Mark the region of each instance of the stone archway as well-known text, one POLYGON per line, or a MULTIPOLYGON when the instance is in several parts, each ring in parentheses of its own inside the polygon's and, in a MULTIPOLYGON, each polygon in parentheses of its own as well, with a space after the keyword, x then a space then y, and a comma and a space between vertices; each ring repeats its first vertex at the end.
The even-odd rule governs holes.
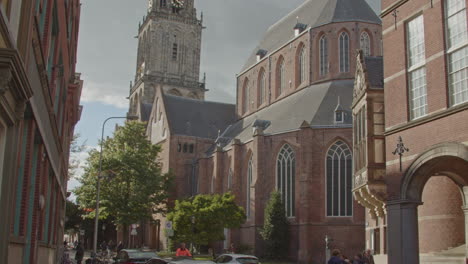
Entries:
POLYGON ((411 264, 419 263, 418 213, 417 207, 422 204, 422 192, 427 181, 433 176, 444 175, 450 178, 455 184, 459 186, 463 194, 462 197, 464 206, 465 218, 465 230, 467 230, 468 220, 468 147, 458 143, 444 143, 433 147, 419 156, 406 171, 401 182, 400 195, 400 199, 387 202, 388 222, 388 263, 411 264))

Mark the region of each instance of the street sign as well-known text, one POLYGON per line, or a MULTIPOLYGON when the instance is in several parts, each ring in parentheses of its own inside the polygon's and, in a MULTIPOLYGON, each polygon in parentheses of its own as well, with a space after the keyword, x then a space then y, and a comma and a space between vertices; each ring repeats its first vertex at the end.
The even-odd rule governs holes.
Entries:
POLYGON ((136 229, 132 229, 131 234, 132 236, 136 236, 137 234, 137 230, 136 229))
POLYGON ((85 230, 80 230, 80 235, 84 236, 85 234, 85 230))
POLYGON ((174 236, 174 230, 172 229, 166 229, 165 231, 167 236, 170 237, 174 236))
POLYGON ((172 221, 167 221, 165 226, 167 230, 168 229, 173 229, 172 221))

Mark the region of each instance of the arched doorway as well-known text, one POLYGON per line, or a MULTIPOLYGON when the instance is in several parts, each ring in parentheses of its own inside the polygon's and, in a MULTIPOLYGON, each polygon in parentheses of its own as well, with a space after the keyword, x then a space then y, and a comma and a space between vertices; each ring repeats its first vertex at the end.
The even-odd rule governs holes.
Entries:
MULTIPOLYGON (((442 183, 448 188, 447 191, 458 190, 465 215, 465 228, 467 225, 468 203, 468 147, 464 145, 456 143, 446 143, 437 145, 420 155, 411 165, 406 171, 401 182, 400 195, 400 199, 396 200, 388 201, 387 205, 388 221, 388 263, 413 264, 420 263, 419 254, 420 253, 419 242, 418 208, 424 201, 423 194, 426 184, 428 188, 438 188, 433 184, 442 183), (448 178, 440 178, 430 179, 435 176, 446 177, 448 178)), ((428 203, 448 198, 442 196, 443 192, 431 198, 428 203)), ((467 227, 460 231, 465 233, 465 240, 467 227)), ((436 236, 431 239, 438 239, 436 236)), ((453 214, 456 216, 457 212, 453 214)))

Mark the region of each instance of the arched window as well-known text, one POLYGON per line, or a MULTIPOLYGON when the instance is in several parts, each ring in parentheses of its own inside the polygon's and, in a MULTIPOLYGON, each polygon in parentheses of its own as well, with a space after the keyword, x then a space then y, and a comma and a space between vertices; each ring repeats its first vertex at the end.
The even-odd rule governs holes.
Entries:
POLYGON ((253 179, 253 161, 251 157, 248 163, 247 175, 246 194, 247 194, 246 201, 246 214, 247 218, 250 218, 251 212, 251 186, 253 179))
POLYGON ((320 75, 326 75, 328 72, 328 42, 326 37, 324 36, 323 35, 320 39, 319 44, 319 57, 320 71, 320 75))
POLYGON ((187 143, 184 143, 183 148, 183 152, 186 153, 188 149, 188 147, 187 143))
POLYGON ((299 79, 298 85, 302 84, 306 79, 307 74, 306 71, 306 50, 304 46, 302 46, 298 56, 298 72, 299 76, 298 81, 299 79))
POLYGON ((278 78, 277 77, 278 83, 277 82, 278 90, 278 94, 277 96, 281 95, 285 90, 286 88, 286 83, 285 68, 284 61, 283 57, 280 57, 277 68, 277 72, 278 78))
POLYGON ((352 210, 353 202, 351 188, 352 190, 352 154, 348 146, 342 141, 338 141, 331 146, 327 153, 326 160, 326 182, 327 204, 327 216, 352 216, 352 210))
POLYGON ((277 162, 277 190, 281 193, 283 201, 285 205, 285 209, 287 217, 295 217, 295 155, 293 149, 287 144, 283 146, 278 155, 277 162))
POLYGON ((349 72, 349 37, 347 33, 343 31, 340 35, 339 39, 340 57, 340 72, 349 72))
POLYGON ((189 147, 189 153, 193 153, 194 151, 194 144, 190 144, 189 147))
POLYGON ((249 81, 247 77, 244 81, 242 92, 243 96, 242 104, 243 106, 243 113, 247 113, 247 112, 249 109, 249 81))
POLYGON ((360 48, 363 52, 364 56, 370 56, 371 52, 370 42, 370 38, 368 33, 364 31, 361 35, 360 40, 360 48))
POLYGON ((266 77, 265 70, 262 68, 259 75, 258 84, 258 104, 259 106, 263 104, 265 102, 266 88, 266 77))
POLYGON ((232 182, 233 172, 231 168, 229 168, 228 176, 227 185, 228 189, 231 189, 232 185, 232 182))

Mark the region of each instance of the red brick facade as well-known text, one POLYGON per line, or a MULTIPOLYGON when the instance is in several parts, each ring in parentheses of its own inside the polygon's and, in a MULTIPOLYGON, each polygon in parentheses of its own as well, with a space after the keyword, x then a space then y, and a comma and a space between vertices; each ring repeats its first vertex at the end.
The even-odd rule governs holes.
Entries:
POLYGON ((0 209, 4 213, 0 223, 0 263, 56 263, 62 256, 62 242, 64 232, 66 189, 68 178, 68 159, 74 128, 81 115, 80 99, 82 84, 79 74, 75 73, 76 56, 80 11, 80 2, 76 0, 64 1, 55 1, 31 0, 13 1, 1 0, 0 7, 0 134, 0 209))

